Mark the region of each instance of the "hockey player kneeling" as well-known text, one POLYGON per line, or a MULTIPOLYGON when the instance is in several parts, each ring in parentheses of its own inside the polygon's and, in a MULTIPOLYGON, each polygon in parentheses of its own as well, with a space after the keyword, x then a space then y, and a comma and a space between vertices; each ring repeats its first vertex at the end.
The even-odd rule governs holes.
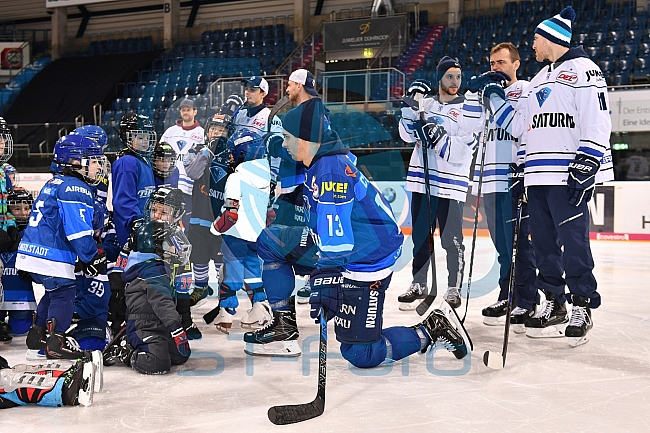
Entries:
POLYGON ((191 247, 181 228, 177 224, 160 221, 152 221, 147 218, 135 228, 129 240, 130 253, 127 266, 122 278, 127 282, 125 293, 127 309, 127 325, 114 339, 104 351, 104 365, 112 365, 119 361, 131 367, 142 374, 164 374, 170 371, 172 365, 183 365, 191 355, 189 343, 173 299, 174 293, 173 276, 174 270, 188 263, 191 247))
POLYGON ((340 343, 343 357, 356 367, 363 368, 375 367, 387 360, 398 360, 419 351, 423 352, 435 345, 440 345, 450 351, 460 360, 471 350, 471 342, 462 324, 451 307, 444 300, 442 310, 434 309, 424 321, 411 327, 399 326, 382 329, 384 297, 392 276, 391 267, 401 255, 403 236, 384 197, 355 166, 347 155, 348 151, 335 132, 330 129, 321 98, 312 98, 287 113, 283 123, 285 139, 283 145, 294 158, 308 167, 304 192, 305 218, 309 227, 318 240, 319 258, 316 269, 311 274, 311 318, 317 318, 322 307, 326 310, 328 320, 334 318, 336 337, 340 343))

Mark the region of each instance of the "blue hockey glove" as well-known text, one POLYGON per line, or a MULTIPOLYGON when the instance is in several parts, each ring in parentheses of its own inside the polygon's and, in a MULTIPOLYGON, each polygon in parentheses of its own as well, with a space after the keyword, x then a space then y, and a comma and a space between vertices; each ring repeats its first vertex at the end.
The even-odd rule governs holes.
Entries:
POLYGON ((488 84, 492 84, 496 83, 500 85, 503 89, 511 79, 507 74, 499 71, 490 71, 477 76, 475 76, 470 79, 466 85, 467 89, 472 92, 477 92, 485 88, 488 84))
POLYGON ((569 204, 579 206, 583 200, 587 202, 591 199, 595 185, 595 177, 600 167, 600 162, 595 158, 591 156, 580 154, 569 164, 568 172, 567 185, 569 189, 569 204))
POLYGON ((434 149, 436 146, 447 134, 446 129, 437 122, 433 122, 431 123, 427 123, 423 128, 423 130, 426 135, 428 139, 423 141, 423 147, 427 149, 434 149))
POLYGON ((509 187, 513 200, 517 201, 525 193, 524 178, 524 164, 511 163, 509 173, 509 187))
POLYGON ((335 316, 341 307, 341 288, 343 281, 343 277, 339 269, 316 269, 310 275, 310 280, 311 292, 309 301, 310 305, 310 316, 314 319, 318 320, 319 314, 321 307, 325 307, 327 314, 326 320, 329 320, 335 316))

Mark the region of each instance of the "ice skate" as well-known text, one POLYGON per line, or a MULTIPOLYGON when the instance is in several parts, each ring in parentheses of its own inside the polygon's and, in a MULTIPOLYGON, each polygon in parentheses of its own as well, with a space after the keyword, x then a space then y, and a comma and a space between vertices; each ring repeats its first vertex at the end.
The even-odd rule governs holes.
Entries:
POLYGON ((454 287, 448 287, 443 297, 443 298, 452 308, 457 308, 461 306, 461 298, 460 293, 458 288, 454 287))
POLYGON ((125 363, 128 367, 130 364, 130 358, 134 350, 133 346, 128 343, 126 333, 126 328, 123 328, 103 351, 103 364, 106 366, 110 366, 114 365, 118 362, 125 363))
MULTIPOLYGON (((45 363, 31 364, 20 364, 12 368, 16 371, 34 373, 43 375, 53 371, 58 372, 63 372, 67 370, 79 360, 56 359, 52 359, 44 362, 45 363)), ((93 362, 95 369, 93 388, 95 393, 101 392, 103 385, 103 370, 102 353, 97 350, 86 353, 86 356, 81 361, 88 362, 93 362)))
POLYGON ((469 352, 469 347, 464 336, 455 328, 446 316, 444 312, 438 309, 434 309, 424 321, 412 327, 416 332, 424 330, 430 343, 420 352, 425 353, 431 347, 442 347, 453 353, 457 359, 463 359, 469 352))
POLYGON ((263 356, 283 356, 287 357, 298 356, 302 353, 297 341, 299 336, 296 320, 295 305, 295 299, 291 298, 289 311, 274 311, 272 318, 263 328, 252 332, 248 332, 244 334, 244 341, 247 343, 244 352, 250 355, 263 356))
POLYGON ((10 325, 4 321, 0 320, 0 344, 7 344, 11 342, 13 337, 11 335, 12 330, 10 325))
POLYGON ((265 326, 272 318, 271 308, 267 300, 253 303, 253 307, 242 317, 240 323, 242 328, 254 329, 258 329, 265 326))
POLYGON ((195 323, 192 323, 190 326, 185 329, 188 340, 198 340, 202 338, 202 334, 195 323))
POLYGON ((304 286, 296 292, 296 300, 298 304, 306 304, 309 302, 309 298, 311 293, 311 289, 309 283, 309 276, 306 276, 306 278, 304 286))
POLYGON ((65 374, 64 379, 64 383, 62 389, 62 398, 64 405, 81 405, 87 407, 92 405, 95 389, 95 364, 89 360, 77 360, 74 364, 65 374))
POLYGON ((232 326, 233 319, 233 315, 236 314, 236 310, 232 308, 221 308, 220 306, 219 312, 214 321, 215 326, 217 330, 225 334, 229 334, 229 331, 232 326))
POLYGON ((589 299, 576 295, 572 295, 572 305, 571 316, 568 327, 566 327, 565 334, 569 339, 569 344, 572 348, 586 343, 589 341, 588 334, 589 330, 594 326, 591 317, 591 312, 589 306, 589 299))
MULTIPOLYGON (((534 308, 530 310, 519 307, 515 307, 512 311, 510 317, 510 323, 513 330, 516 334, 521 334, 526 332, 526 328, 524 323, 526 319, 533 316, 535 312, 534 308)), ((484 322, 485 324, 485 317, 484 322)))
POLYGON ((554 294, 548 291, 544 291, 546 299, 541 310, 531 317, 526 318, 524 322, 527 336, 533 338, 554 338, 564 336, 566 325, 568 321, 567 313, 565 305, 560 305, 554 294))
POLYGON ((27 335, 26 342, 28 350, 27 349, 26 359, 30 361, 41 361, 46 359, 45 351, 47 338, 46 328, 43 326, 39 326, 33 323, 27 335))
POLYGON ((207 297, 213 295, 214 291, 209 285, 203 286, 205 287, 200 287, 194 286, 192 293, 190 296, 190 307, 197 307, 202 305, 207 301, 207 297))
POLYGON ((506 312, 508 304, 507 299, 505 299, 496 302, 482 310, 483 322, 485 325, 492 326, 496 326, 504 322, 506 312))
POLYGON ((443 300, 439 308, 443 313, 453 327, 460 333, 464 340, 465 344, 470 352, 473 350, 473 344, 463 324, 458 316, 456 312, 447 302, 443 300))
POLYGON ((421 283, 413 282, 405 293, 399 296, 398 297, 399 306, 399 310, 404 311, 411 311, 416 309, 418 304, 419 304, 418 300, 423 300, 428 294, 428 289, 425 283, 421 283))
POLYGON ((56 325, 56 319, 50 319, 47 323, 47 328, 50 334, 47 338, 45 351, 47 359, 81 359, 86 356, 87 352, 81 350, 78 342, 73 337, 61 332, 55 332, 53 331, 56 325))

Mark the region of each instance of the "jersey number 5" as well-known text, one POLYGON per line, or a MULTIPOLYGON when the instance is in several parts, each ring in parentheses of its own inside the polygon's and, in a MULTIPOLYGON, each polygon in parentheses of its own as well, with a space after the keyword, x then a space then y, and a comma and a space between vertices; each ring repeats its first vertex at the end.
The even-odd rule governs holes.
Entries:
POLYGON ((34 207, 34 213, 31 217, 30 215, 29 224, 30 226, 35 227, 38 225, 43 216, 40 209, 44 204, 44 201, 40 200, 38 201, 37 201, 34 207))

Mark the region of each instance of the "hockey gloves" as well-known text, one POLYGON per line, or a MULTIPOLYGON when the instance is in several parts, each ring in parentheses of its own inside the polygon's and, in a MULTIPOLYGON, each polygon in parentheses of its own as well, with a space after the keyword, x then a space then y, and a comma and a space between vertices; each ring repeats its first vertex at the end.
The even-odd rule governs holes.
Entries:
POLYGON ((20 270, 17 271, 19 277, 21 280, 29 283, 34 282, 34 281, 31 275, 28 271, 20 270))
POLYGON ((171 335, 174 340, 174 342, 179 353, 184 357, 189 358, 191 354, 188 338, 185 330, 181 327, 171 332, 171 335))
POLYGON ((282 146, 284 140, 283 136, 276 134, 271 134, 265 139, 265 143, 267 147, 268 153, 271 157, 283 157, 282 146))
POLYGON ((339 269, 315 269, 310 275, 310 280, 311 292, 309 301, 310 305, 310 317, 318 321, 320 310, 322 306, 326 311, 326 320, 329 320, 336 316, 341 307, 341 288, 343 281, 343 277, 339 269))
POLYGON ((411 84, 407 90, 406 95, 413 98, 418 94, 425 96, 433 94, 433 89, 431 84, 428 80, 422 79, 415 79, 411 84))
POLYGON ((424 132, 428 139, 423 141, 423 147, 429 149, 434 149, 441 140, 445 137, 447 133, 443 126, 436 122, 428 123, 422 128, 424 132))
POLYGON ((234 226, 238 219, 238 214, 230 210, 226 210, 217 220, 215 220, 210 229, 211 233, 217 236, 219 236, 224 233, 233 226, 234 226))
POLYGON ((468 90, 475 93, 480 91, 484 89, 487 85, 492 84, 497 84, 501 87, 504 88, 510 80, 510 77, 506 74, 500 71, 489 71, 477 76, 472 77, 468 82, 466 86, 468 90))
POLYGON ((569 205, 579 206, 583 201, 586 203, 591 199, 595 186, 595 177, 600 167, 600 162, 595 158, 591 156, 583 154, 578 154, 575 158, 569 165, 568 172, 567 185, 569 189, 569 205))
POLYGON ((517 201, 521 196, 525 194, 524 177, 524 164, 511 163, 509 173, 509 187, 513 200, 517 201))
POLYGON ((105 252, 99 248, 97 252, 90 262, 83 264, 84 269, 84 273, 89 276, 94 277, 98 275, 106 272, 107 259, 105 252))

